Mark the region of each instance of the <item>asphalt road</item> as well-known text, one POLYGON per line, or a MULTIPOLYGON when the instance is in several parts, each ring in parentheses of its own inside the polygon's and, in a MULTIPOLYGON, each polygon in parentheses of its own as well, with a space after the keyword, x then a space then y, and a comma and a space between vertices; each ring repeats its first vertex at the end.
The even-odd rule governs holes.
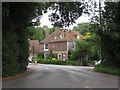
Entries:
POLYGON ((58 65, 54 65, 36 64, 29 64, 28 68, 33 69, 34 71, 34 72, 28 75, 18 78, 7 80, 3 80, 2 85, 3 83, 3 88, 118 88, 118 77, 116 76, 111 75, 102 73, 94 72, 92 71, 93 67, 75 66, 70 66, 58 65))

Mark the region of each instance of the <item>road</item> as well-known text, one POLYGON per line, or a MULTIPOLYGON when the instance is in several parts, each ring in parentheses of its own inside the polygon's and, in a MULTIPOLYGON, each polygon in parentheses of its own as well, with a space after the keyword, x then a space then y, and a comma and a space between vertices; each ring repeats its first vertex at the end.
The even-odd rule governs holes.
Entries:
POLYGON ((18 78, 16 78, 8 80, 3 80, 3 88, 118 88, 118 77, 116 76, 111 75, 102 73, 94 72, 92 71, 93 67, 75 66, 56 65, 38 64, 29 64, 28 68, 29 68, 35 71, 34 72, 28 75, 18 78))

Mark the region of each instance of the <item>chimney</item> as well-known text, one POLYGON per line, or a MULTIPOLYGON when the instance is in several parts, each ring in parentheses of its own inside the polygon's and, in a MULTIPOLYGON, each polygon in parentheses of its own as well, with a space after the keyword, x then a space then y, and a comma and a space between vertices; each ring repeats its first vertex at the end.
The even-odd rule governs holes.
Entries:
POLYGON ((60 31, 60 27, 56 26, 55 29, 55 31, 60 31))
POLYGON ((45 37, 48 37, 49 35, 49 31, 47 30, 45 30, 45 37))

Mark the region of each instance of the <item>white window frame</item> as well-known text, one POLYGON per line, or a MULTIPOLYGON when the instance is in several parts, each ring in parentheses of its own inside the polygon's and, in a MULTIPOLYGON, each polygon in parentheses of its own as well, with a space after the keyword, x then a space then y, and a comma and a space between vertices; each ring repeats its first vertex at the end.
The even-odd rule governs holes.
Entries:
POLYGON ((64 35, 60 35, 60 38, 64 38, 64 35))
POLYGON ((75 42, 72 42, 72 49, 75 49, 75 42))
POLYGON ((49 43, 44 43, 44 51, 48 51, 48 49, 46 49, 46 44, 47 44, 49 43))
POLYGON ((57 39, 56 35, 54 38, 55 39, 57 39))
POLYGON ((80 39, 80 37, 81 36, 77 35, 77 39, 80 39))
POLYGON ((58 54, 58 59, 63 59, 61 58, 60 58, 61 57, 63 56, 61 55, 63 54, 58 54), (59 56, 60 55, 60 56, 59 58, 59 56))

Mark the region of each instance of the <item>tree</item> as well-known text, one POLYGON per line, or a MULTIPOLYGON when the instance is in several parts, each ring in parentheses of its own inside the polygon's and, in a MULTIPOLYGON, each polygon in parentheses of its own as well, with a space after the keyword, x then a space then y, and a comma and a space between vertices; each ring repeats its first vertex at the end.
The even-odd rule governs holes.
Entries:
POLYGON ((85 62, 87 59, 88 61, 88 59, 90 56, 91 52, 91 48, 89 43, 87 42, 85 41, 87 40, 76 40, 75 42, 76 46, 75 50, 73 50, 71 51, 72 57, 73 58, 77 60, 79 60, 83 62, 85 62))
POLYGON ((91 50, 91 55, 89 59, 92 60, 98 60, 96 61, 100 60, 101 55, 100 52, 100 45, 101 47, 100 42, 100 37, 91 31, 90 36, 88 37, 86 37, 86 42, 89 43, 91 50))
POLYGON ((120 39, 119 35, 120 36, 119 30, 120 26, 119 23, 120 25, 120 18, 119 20, 120 14, 120 2, 109 2, 105 3, 105 5, 104 11, 102 11, 101 15, 100 13, 100 18, 99 16, 95 16, 93 22, 92 22, 94 25, 93 24, 94 28, 94 29, 97 35, 100 36, 101 49, 102 61, 104 63, 101 63, 107 65, 105 66, 119 67, 118 60, 119 62, 120 52, 119 53, 118 48, 120 48, 120 44, 118 42, 120 41, 119 37, 120 39))
POLYGON ((51 23, 52 21, 54 26, 58 26, 63 27, 63 26, 67 27, 72 24, 75 23, 75 20, 82 15, 83 10, 84 6, 83 8, 82 3, 78 2, 55 2, 57 3, 53 3, 50 8, 50 9, 54 11, 51 15, 48 16, 50 17, 49 20, 51 21, 51 23))
POLYGON ((27 67, 28 63, 28 59, 29 51, 28 53, 29 48, 28 39, 28 28, 30 25, 34 25, 31 22, 35 17, 39 17, 39 15, 42 15, 42 10, 45 10, 44 3, 21 3, 15 3, 11 2, 9 3, 5 2, 3 3, 2 4, 2 22, 3 36, 2 55, 2 73, 2 77, 12 76, 25 71, 27 67))
POLYGON ((78 26, 73 27, 73 30, 77 31, 84 36, 85 36, 87 32, 90 32, 90 27, 91 27, 90 23, 80 23, 78 24, 76 25, 78 26))
POLYGON ((32 26, 33 27, 29 27, 29 38, 32 40, 36 40, 40 41, 44 39, 45 39, 45 30, 43 28, 39 27, 40 28, 36 27, 36 28, 32 26))
POLYGON ((56 30, 54 28, 50 28, 49 33, 50 34, 56 30))

